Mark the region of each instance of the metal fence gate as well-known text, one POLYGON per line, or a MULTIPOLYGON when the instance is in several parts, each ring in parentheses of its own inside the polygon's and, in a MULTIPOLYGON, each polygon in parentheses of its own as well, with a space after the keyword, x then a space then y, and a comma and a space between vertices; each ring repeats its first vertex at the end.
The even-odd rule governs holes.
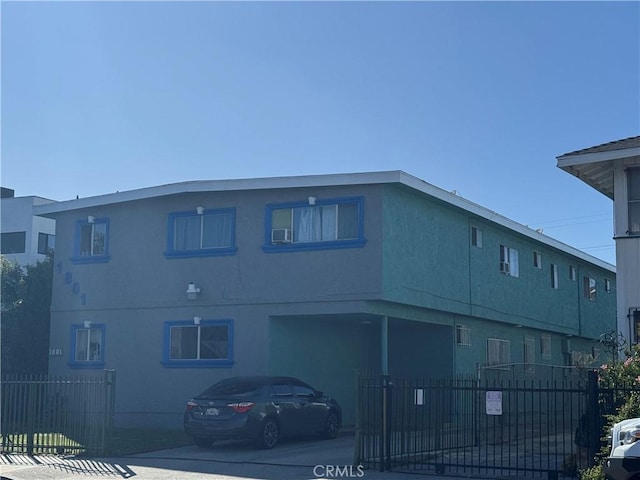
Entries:
POLYGON ((3 453, 52 454, 76 454, 107 455, 110 438, 115 399, 115 370, 105 370, 99 375, 87 376, 10 375, 2 377, 0 394, 1 404, 0 431, 0 446, 3 453))
POLYGON ((358 382, 356 433, 356 460, 366 468, 385 470, 405 470, 468 475, 535 477, 576 476, 579 470, 590 466, 601 445, 600 433, 604 425, 604 410, 612 407, 625 392, 599 388, 596 371, 581 380, 567 379, 562 381, 482 380, 475 378, 460 378, 448 381, 408 380, 384 376, 360 376, 358 382))

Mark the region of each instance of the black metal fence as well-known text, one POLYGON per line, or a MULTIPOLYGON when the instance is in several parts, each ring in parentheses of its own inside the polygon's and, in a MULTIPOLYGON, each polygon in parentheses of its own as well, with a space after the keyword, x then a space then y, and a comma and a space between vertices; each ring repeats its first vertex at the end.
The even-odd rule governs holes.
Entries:
POLYGON ((582 377, 568 377, 561 380, 534 381, 469 378, 441 381, 399 379, 388 376, 363 376, 359 378, 356 429, 356 460, 366 468, 389 470, 431 471, 454 474, 529 477, 544 476, 551 478, 576 475, 579 470, 590 466, 601 447, 601 433, 604 426, 604 417, 628 392, 612 388, 598 388, 597 373, 592 372, 582 377))
POLYGON ((2 377, 1 388, 0 447, 3 453, 28 453, 81 454, 106 455, 110 438, 115 399, 115 371, 110 370, 94 376, 10 375, 2 377))

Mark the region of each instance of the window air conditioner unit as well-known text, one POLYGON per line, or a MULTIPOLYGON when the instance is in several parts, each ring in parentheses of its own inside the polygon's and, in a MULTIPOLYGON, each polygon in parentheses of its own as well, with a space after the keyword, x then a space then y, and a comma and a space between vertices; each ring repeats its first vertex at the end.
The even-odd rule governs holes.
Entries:
POLYGON ((271 238, 271 244, 282 244, 291 243, 291 233, 290 229, 282 228, 284 229, 272 229, 271 238))
POLYGON ((509 263, 507 262, 501 262, 500 265, 500 271, 506 274, 509 274, 509 263))

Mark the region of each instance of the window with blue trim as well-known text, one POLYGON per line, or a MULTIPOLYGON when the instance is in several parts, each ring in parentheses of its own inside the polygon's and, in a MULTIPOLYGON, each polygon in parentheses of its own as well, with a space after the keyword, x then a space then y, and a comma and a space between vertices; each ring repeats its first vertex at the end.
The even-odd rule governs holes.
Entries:
POLYGON ((167 257, 188 257, 195 256, 228 255, 235 254, 235 209, 218 209, 199 213, 190 211, 173 213, 169 214, 168 228, 167 257))
POLYGON ((91 217, 91 220, 80 220, 76 222, 75 240, 74 255, 71 259, 73 263, 90 263, 105 262, 109 261, 110 257, 108 250, 109 244, 109 218, 95 218, 91 217))
POLYGON ((71 336, 71 351, 70 366, 74 368, 103 368, 104 362, 105 327, 101 324, 97 325, 72 325, 71 336))
POLYGON ((202 320, 197 324, 192 321, 175 321, 165 323, 164 342, 164 354, 163 363, 169 367, 197 367, 230 366, 233 362, 233 322, 229 320, 202 320))
POLYGON ((362 247, 365 242, 363 231, 363 197, 358 197, 322 200, 314 199, 312 205, 309 201, 283 204, 272 204, 267 206, 266 216, 265 251, 271 251, 333 248, 362 247))

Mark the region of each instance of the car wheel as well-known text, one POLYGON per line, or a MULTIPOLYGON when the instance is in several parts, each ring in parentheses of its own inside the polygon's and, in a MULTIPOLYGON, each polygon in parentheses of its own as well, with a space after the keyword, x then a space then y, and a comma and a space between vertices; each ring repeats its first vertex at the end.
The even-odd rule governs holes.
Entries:
POLYGON ((268 418, 264 420, 258 439, 258 444, 260 448, 269 449, 273 448, 277 443, 279 439, 279 428, 278 424, 274 418, 268 418))
POLYGON ((339 419, 337 415, 334 411, 330 411, 327 416, 325 423, 325 429, 323 433, 323 436, 328 439, 332 439, 336 437, 339 429, 339 419))
POLYGON ((213 438, 203 437, 194 437, 193 439, 195 444, 199 447, 203 448, 207 448, 212 446, 213 442, 213 438))

